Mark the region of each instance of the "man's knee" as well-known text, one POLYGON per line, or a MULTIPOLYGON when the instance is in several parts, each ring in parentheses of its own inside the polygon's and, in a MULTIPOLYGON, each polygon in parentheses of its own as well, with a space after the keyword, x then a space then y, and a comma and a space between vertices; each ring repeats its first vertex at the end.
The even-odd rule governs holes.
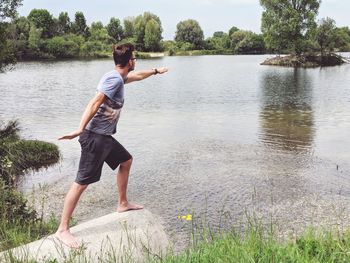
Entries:
POLYGON ((131 167, 133 160, 132 156, 130 159, 126 161, 121 163, 120 165, 127 168, 127 167, 131 167))
POLYGON ((74 187, 76 191, 83 192, 88 186, 88 184, 81 184, 74 182, 74 187))

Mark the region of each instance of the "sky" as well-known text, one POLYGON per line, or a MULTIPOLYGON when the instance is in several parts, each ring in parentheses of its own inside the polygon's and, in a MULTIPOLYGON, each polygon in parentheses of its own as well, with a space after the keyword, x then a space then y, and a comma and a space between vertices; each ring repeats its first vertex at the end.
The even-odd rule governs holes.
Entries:
MULTIPOLYGON (((75 12, 82 11, 89 25, 93 22, 100 21, 106 26, 112 16, 118 18, 122 21, 126 17, 139 15, 146 11, 151 12, 160 17, 163 29, 163 38, 166 40, 172 40, 175 35, 177 23, 184 20, 191 19, 197 20, 204 32, 205 38, 210 36, 217 31, 222 31, 226 32, 233 26, 246 30, 250 30, 260 34, 261 16, 263 10, 260 5, 258 0, 170 0, 129 0, 125 1, 109 0, 58 0, 23 0, 22 5, 18 10, 19 14, 26 17, 32 9, 47 9, 53 16, 57 17, 62 10, 68 13, 73 22, 75 12)), ((326 17, 330 17, 335 20, 337 26, 350 26, 350 0, 323 0, 319 12, 318 19, 326 17)))

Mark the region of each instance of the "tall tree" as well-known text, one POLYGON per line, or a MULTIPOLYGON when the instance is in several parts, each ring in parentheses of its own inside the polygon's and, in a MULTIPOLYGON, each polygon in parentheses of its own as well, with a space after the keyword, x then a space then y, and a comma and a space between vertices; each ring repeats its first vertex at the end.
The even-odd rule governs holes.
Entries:
POLYGON ((350 31, 349 27, 341 27, 335 29, 335 47, 337 50, 346 52, 350 51, 350 31))
POLYGON ((152 19, 148 21, 145 27, 145 30, 144 43, 146 51, 159 51, 160 49, 160 42, 162 38, 161 33, 161 29, 158 23, 158 22, 153 19, 152 19))
POLYGON ((162 33, 162 28, 160 18, 154 14, 149 12, 144 12, 144 14, 136 17, 134 27, 134 35, 138 49, 145 50, 145 34, 146 26, 149 21, 153 19, 158 25, 160 34, 162 33))
POLYGON ((72 24, 70 20, 69 16, 67 12, 62 12, 59 14, 58 21, 58 29, 57 29, 59 34, 61 35, 70 33, 71 31, 72 24))
POLYGON ((305 48, 304 44, 306 40, 309 31, 313 30, 316 26, 315 18, 318 12, 321 0, 260 0, 260 4, 264 9, 262 16, 262 24, 261 29, 264 34, 264 38, 268 48, 279 51, 286 48, 290 49, 294 54, 299 55, 303 52, 305 48))
POLYGON ((182 21, 177 24, 177 30, 175 36, 175 41, 180 42, 187 42, 193 44, 195 49, 200 49, 203 47, 204 37, 203 31, 197 21, 192 19, 182 21))
POLYGON ((89 41, 101 42, 99 44, 105 43, 103 44, 109 44, 113 43, 113 38, 109 36, 109 35, 106 28, 103 26, 102 22, 98 21, 99 22, 94 22, 91 24, 89 41))
POLYGON ((107 28, 108 34, 117 41, 121 41, 123 38, 123 29, 121 25, 120 20, 117 18, 113 18, 113 16, 110 20, 110 21, 106 28, 107 28))
POLYGON ((214 32, 213 36, 207 39, 206 40, 206 44, 205 48, 211 50, 219 50, 223 51, 224 50, 228 50, 230 46, 230 39, 228 34, 222 31, 216 31, 218 32, 214 32))
POLYGON ((17 13, 17 8, 22 5, 22 0, 1 0, 0 3, 0 22, 7 18, 14 18, 17 13))
POLYGON ((13 64, 14 64, 16 60, 14 54, 13 46, 10 42, 9 40, 8 27, 8 23, 4 22, 4 20, 8 18, 12 18, 16 15, 16 11, 17 9, 21 4, 22 0, 1 0, 0 3, 0 72, 3 72, 6 66, 13 64))
POLYGON ((321 20, 318 27, 316 31, 316 41, 320 48, 321 56, 323 57, 326 51, 330 52, 333 51, 335 44, 335 33, 336 28, 335 21, 332 19, 327 17, 322 19, 321 20))
POLYGON ((33 9, 28 16, 28 20, 34 24, 36 28, 41 29, 42 29, 42 37, 44 38, 48 38, 53 36, 54 21, 52 15, 45 9, 33 9))
POLYGON ((75 34, 83 36, 87 38, 89 35, 89 29, 86 23, 86 20, 84 15, 83 12, 79 12, 79 11, 75 13, 75 20, 72 27, 73 31, 75 34))
POLYGON ((128 17, 123 20, 124 26, 124 37, 126 38, 130 38, 134 36, 134 28, 135 18, 133 17, 128 17))
POLYGON ((232 26, 229 31, 228 34, 230 37, 231 37, 233 33, 240 30, 238 27, 232 26))

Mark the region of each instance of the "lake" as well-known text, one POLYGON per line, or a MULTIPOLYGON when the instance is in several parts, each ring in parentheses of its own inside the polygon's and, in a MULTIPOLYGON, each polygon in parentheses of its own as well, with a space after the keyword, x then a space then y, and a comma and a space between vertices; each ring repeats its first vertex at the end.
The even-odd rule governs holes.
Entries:
MULTIPOLYGON (((350 64, 328 68, 298 69, 258 65, 270 56, 264 55, 248 56, 221 56, 169 57, 136 61, 136 69, 148 69, 159 66, 167 66, 170 70, 167 74, 153 76, 143 81, 126 85, 125 103, 118 126, 116 137, 134 157, 128 191, 130 200, 142 204, 162 219, 168 232, 174 235, 189 223, 178 219, 178 215, 206 215, 206 220, 217 225, 223 214, 228 215, 232 221, 239 222, 247 211, 255 211, 258 216, 268 221, 272 218, 282 231, 298 231, 308 225, 329 225, 349 223, 350 193, 350 64)), ((19 188, 29 194, 34 186, 39 193, 38 186, 45 189, 46 213, 60 213, 65 193, 75 177, 79 160, 80 149, 77 140, 67 141, 57 141, 58 137, 76 129, 86 105, 94 93, 100 77, 114 67, 112 59, 104 60, 44 62, 23 62, 16 65, 15 69, 5 74, 0 74, 0 120, 18 119, 21 125, 23 138, 36 139, 57 143, 61 151, 62 161, 58 165, 36 172, 27 173, 19 188)), ((82 221, 114 211, 116 207, 115 173, 105 165, 101 181, 89 187, 78 206, 75 217, 82 221)))

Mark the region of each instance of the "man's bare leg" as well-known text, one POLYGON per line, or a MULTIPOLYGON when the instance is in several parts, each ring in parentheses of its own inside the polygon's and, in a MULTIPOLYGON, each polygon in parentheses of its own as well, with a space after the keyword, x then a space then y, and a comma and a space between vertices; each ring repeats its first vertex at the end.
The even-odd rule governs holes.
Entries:
POLYGON ((88 185, 81 185, 77 183, 74 182, 72 185, 65 198, 63 211, 62 214, 61 221, 57 231, 55 235, 60 241, 69 247, 74 248, 79 248, 81 245, 70 232, 69 227, 69 222, 74 210, 81 195, 88 185))
POLYGON ((129 160, 120 164, 119 169, 117 175, 117 180, 119 195, 118 202, 118 206, 117 210, 119 213, 131 210, 136 210, 143 209, 143 206, 138 205, 129 203, 126 196, 128 181, 130 171, 132 162, 132 159, 129 160))

